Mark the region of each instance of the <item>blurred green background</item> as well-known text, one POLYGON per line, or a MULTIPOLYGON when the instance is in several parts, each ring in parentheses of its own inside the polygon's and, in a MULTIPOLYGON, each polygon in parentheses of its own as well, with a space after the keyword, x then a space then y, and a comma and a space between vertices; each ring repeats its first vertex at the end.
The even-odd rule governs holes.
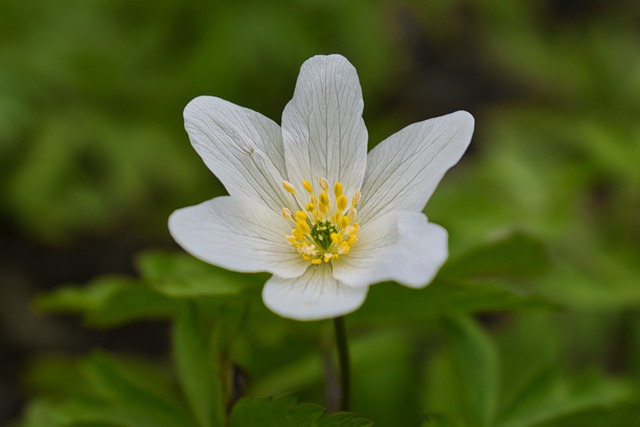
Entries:
MULTIPOLYGON (((96 321, 97 331, 80 326, 76 318, 33 314, 32 298, 67 283, 83 283, 106 274, 145 275, 144 261, 133 262, 137 254, 150 248, 179 252, 167 233, 166 219, 173 210, 225 193, 190 146, 182 125, 182 109, 195 95, 212 94, 258 111, 279 122, 282 109, 291 96, 300 64, 314 54, 341 53, 356 66, 361 80, 371 147, 407 124, 463 108, 476 116, 476 132, 468 155, 447 176, 426 209, 429 218, 449 229, 452 258, 433 288, 409 294, 396 286, 374 287, 363 309, 347 319, 355 336, 355 411, 383 426, 420 425, 421 413, 449 413, 451 418, 433 415, 427 425, 574 426, 640 426, 637 390, 640 380, 640 6, 636 1, 386 0, 331 0, 243 1, 7 0, 0 4, 0 423, 22 418, 26 401, 48 393, 49 375, 96 346, 164 363, 169 351, 168 323, 159 311, 136 317, 136 322, 96 321), (486 351, 468 375, 495 391, 469 387, 470 396, 496 395, 477 411, 482 422, 469 421, 461 404, 463 384, 452 381, 455 361, 473 353, 455 343, 460 331, 486 351), (469 315, 466 322, 441 320, 453 312, 469 315), (542 408, 534 420, 527 408, 542 408), (454 344, 443 348, 443 336, 454 344)), ((310 356, 307 337, 317 326, 291 325, 264 312, 274 330, 265 336, 255 324, 244 343, 229 353, 255 377, 251 391, 259 395, 298 390, 302 399, 322 404, 321 379, 310 356), (255 345, 265 354, 287 354, 278 360, 254 360, 255 345), (292 350, 284 337, 299 336, 292 350)), ((44 301, 40 310, 86 313, 87 308, 44 301)))

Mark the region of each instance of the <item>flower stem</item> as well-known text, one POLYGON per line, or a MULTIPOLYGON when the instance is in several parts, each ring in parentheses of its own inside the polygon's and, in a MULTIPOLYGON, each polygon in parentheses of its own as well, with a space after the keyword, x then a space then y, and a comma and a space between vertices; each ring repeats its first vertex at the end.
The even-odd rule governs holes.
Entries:
POLYGON ((340 402, 338 410, 343 411, 348 411, 350 404, 350 366, 349 353, 344 316, 334 318, 334 324, 336 341, 338 356, 338 361, 340 369, 340 402))

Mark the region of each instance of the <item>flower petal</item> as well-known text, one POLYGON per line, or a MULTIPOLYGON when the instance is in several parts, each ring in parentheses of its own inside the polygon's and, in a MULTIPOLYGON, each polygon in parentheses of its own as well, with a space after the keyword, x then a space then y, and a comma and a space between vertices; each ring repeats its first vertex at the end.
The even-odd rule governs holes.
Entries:
POLYGON ((193 146, 209 169, 215 174, 232 196, 248 197, 262 202, 277 212, 283 207, 291 203, 291 198, 284 190, 281 185, 285 171, 284 152, 280 127, 273 121, 252 110, 241 107, 219 98, 208 96, 194 98, 184 109, 185 126, 193 146))
POLYGON ((333 271, 335 278, 349 286, 364 287, 377 282, 392 280, 407 286, 419 288, 430 283, 448 256, 448 238, 446 230, 437 224, 429 223, 425 215, 420 212, 392 212, 375 219, 361 228, 358 241, 347 255, 334 262, 333 271))
POLYGON ((447 170, 457 163, 469 145, 474 125, 474 118, 464 110, 410 125, 383 141, 369 153, 367 160, 367 169, 362 191, 361 203, 359 207, 359 220, 363 223, 375 217, 391 211, 421 211, 431 196, 433 192, 447 170))
POLYGON ((174 239, 190 254, 206 262, 239 272, 257 272, 266 271, 286 278, 296 277, 302 274, 309 264, 286 242, 284 236, 290 233, 291 227, 286 220, 259 202, 246 198, 224 196, 212 199, 201 204, 180 209, 173 212, 169 219, 169 229, 174 239))
POLYGON ((368 133, 362 118, 363 102, 361 89, 355 68, 341 55, 313 56, 302 65, 292 100, 286 105, 282 119, 282 129, 286 163, 289 180, 297 185, 304 179, 316 182, 318 178, 324 177, 332 184, 338 180, 342 183, 346 194, 351 194, 361 186, 365 171, 368 133))
POLYGON ((368 289, 367 287, 358 288, 345 286, 333 278, 330 264, 324 264, 319 266, 310 266, 302 276, 292 279, 281 278, 275 275, 266 282, 262 294, 265 305, 274 312, 284 317, 299 320, 316 320, 337 317, 353 311, 360 307, 365 300, 368 289))

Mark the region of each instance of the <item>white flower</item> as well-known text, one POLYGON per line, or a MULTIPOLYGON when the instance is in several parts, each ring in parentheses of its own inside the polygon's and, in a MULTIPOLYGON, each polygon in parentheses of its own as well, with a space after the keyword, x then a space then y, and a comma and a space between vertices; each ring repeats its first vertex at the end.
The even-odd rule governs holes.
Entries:
POLYGON ((314 56, 303 64, 292 99, 283 110, 282 127, 258 113, 215 97, 203 96, 192 100, 184 110, 185 126, 192 144, 207 166, 222 182, 229 194, 173 212, 169 220, 170 233, 184 249, 201 260, 238 272, 268 272, 274 274, 265 284, 262 295, 265 305, 281 316, 301 320, 312 320, 339 316, 355 310, 364 302, 370 284, 390 280, 415 288, 427 286, 448 256, 447 233, 441 226, 429 223, 422 210, 446 171, 458 161, 470 142, 475 120, 469 113, 461 111, 410 125, 385 140, 367 154, 367 130, 362 118, 363 100, 356 70, 343 56, 314 56))

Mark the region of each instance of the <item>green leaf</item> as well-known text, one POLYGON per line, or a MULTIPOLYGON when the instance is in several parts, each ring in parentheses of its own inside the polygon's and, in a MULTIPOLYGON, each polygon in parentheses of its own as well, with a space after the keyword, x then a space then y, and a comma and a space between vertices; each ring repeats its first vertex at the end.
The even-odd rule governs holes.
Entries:
POLYGON ((214 427, 223 425, 224 411, 224 406, 218 356, 212 349, 212 332, 205 330, 205 325, 198 313, 196 304, 185 300, 175 321, 173 332, 173 352, 179 375, 181 386, 193 413, 200 427, 214 427))
POLYGON ((633 395, 631 389, 626 383, 607 379, 597 374, 586 374, 572 380, 563 375, 553 366, 545 366, 533 372, 513 394, 504 406, 498 423, 498 427, 529 427, 536 426, 571 415, 600 408, 605 408, 618 404, 626 403, 633 395))
POLYGON ((86 314, 98 310, 104 305, 107 300, 120 291, 134 284, 134 280, 129 278, 112 276, 95 279, 91 284, 82 287, 76 286, 68 286, 58 289, 53 292, 38 296, 35 301, 35 308, 43 312, 56 313, 71 313, 86 314))
POLYGON ((44 312, 79 314, 83 316, 87 324, 94 326, 111 327, 142 319, 169 317, 175 310, 175 304, 172 300, 132 279, 119 277, 102 277, 82 287, 72 286, 62 288, 49 294, 38 297, 35 304, 37 309, 44 312))
POLYGON ((234 296, 239 295, 246 287, 264 283, 265 279, 263 275, 253 275, 234 273, 205 263, 196 259, 189 255, 167 252, 152 251, 154 252, 146 252, 139 257, 137 265, 142 276, 155 289, 169 297, 234 296))
POLYGON ((112 327, 143 319, 153 319, 170 317, 176 311, 176 304, 168 298, 148 288, 141 286, 134 286, 126 289, 123 289, 111 296, 100 309, 89 314, 86 319, 88 324, 96 326, 112 327))
POLYGON ((464 427, 464 423, 460 420, 446 414, 429 414, 421 427, 464 427))
POLYGON ((19 426, 22 427, 40 427, 44 426, 53 427, 64 427, 69 426, 72 421, 72 419, 60 405, 43 399, 38 399, 31 402, 26 406, 24 420, 19 426))
POLYGON ((491 279, 513 280, 538 276, 547 269, 549 262, 547 251, 542 243, 531 236, 521 232, 514 232, 500 238, 469 250, 449 261, 442 269, 441 277, 448 279, 456 278, 491 279))
POLYGON ((373 286, 363 307, 352 315, 350 320, 367 322, 374 321, 387 322, 391 320, 415 320, 429 318, 439 315, 455 312, 515 311, 548 309, 557 307, 547 300, 512 289, 502 284, 491 281, 482 281, 464 280, 450 281, 444 280, 437 280, 426 288, 418 290, 392 284, 383 284, 373 286))
POLYGON ((178 427, 193 426, 193 423, 181 401, 175 397, 162 392, 158 388, 135 376, 115 360, 102 353, 95 353, 84 362, 81 371, 88 380, 94 394, 102 400, 87 408, 80 404, 79 408, 87 410, 79 410, 78 418, 86 420, 107 420, 131 427, 178 427))
POLYGON ((492 426, 496 408, 499 381, 498 377, 499 365, 497 352, 491 340, 484 331, 470 317, 462 316, 448 317, 443 320, 443 328, 456 365, 458 369, 463 387, 466 392, 467 412, 470 425, 481 427, 492 426))
POLYGON ((314 404, 306 403, 298 404, 296 398, 290 395, 285 395, 272 398, 244 398, 237 402, 233 409, 230 419, 230 427, 312 427, 371 427, 374 423, 358 417, 354 414, 341 412, 332 414, 326 414, 322 407, 314 404))

